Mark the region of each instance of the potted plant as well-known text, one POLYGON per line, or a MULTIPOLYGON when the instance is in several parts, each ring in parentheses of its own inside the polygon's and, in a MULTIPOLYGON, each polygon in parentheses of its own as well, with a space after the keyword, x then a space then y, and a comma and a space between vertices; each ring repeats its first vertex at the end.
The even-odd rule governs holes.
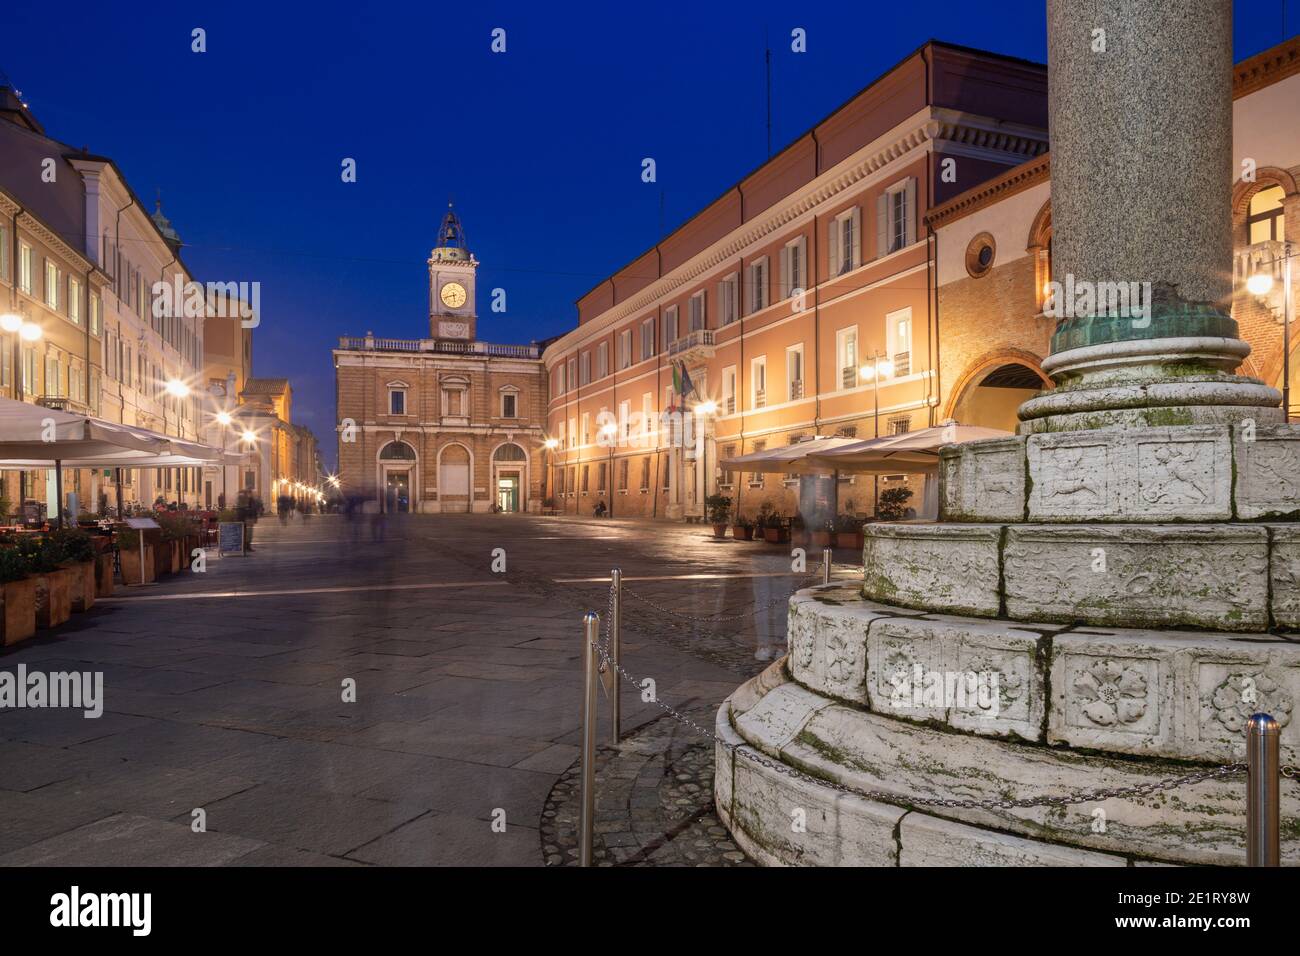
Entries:
POLYGON ((836 541, 838 546, 852 549, 861 550, 863 546, 863 521, 854 515, 846 513, 838 516, 835 521, 836 541))
POLYGON ((737 540, 752 540, 754 532, 754 522, 737 514, 733 520, 733 538, 737 540))
POLYGON ((725 537, 728 517, 731 505, 731 497, 715 493, 706 497, 704 502, 712 528, 714 537, 720 539, 725 537))
POLYGON ((55 628, 72 617, 71 600, 72 570, 63 566, 66 556, 58 540, 50 535, 22 535, 19 540, 19 550, 26 555, 36 581, 36 624, 39 629, 55 628))
POLYGON ((789 541, 789 530, 785 523, 785 519, 781 516, 779 512, 773 511, 768 516, 764 526, 764 540, 770 543, 780 543, 789 541))
POLYGON ((877 510, 877 519, 884 521, 902 520, 906 515, 906 502, 912 497, 913 493, 910 489, 904 487, 888 489, 880 494, 877 510))
POLYGON ((157 574, 154 547, 145 540, 139 530, 127 527, 117 530, 123 584, 135 584, 148 583, 156 580, 157 574))
POLYGON ((13 541, 0 542, 0 642, 7 646, 31 638, 36 632, 36 580, 29 575, 30 564, 13 541))
POLYGON ((93 606, 96 594, 96 551, 91 536, 87 531, 77 528, 63 528, 49 535, 63 556, 62 564, 69 572, 71 611, 82 612, 93 606))
POLYGON ((114 586, 114 565, 111 536, 103 534, 93 535, 92 542, 96 552, 94 564, 95 570, 95 598, 111 596, 114 586))

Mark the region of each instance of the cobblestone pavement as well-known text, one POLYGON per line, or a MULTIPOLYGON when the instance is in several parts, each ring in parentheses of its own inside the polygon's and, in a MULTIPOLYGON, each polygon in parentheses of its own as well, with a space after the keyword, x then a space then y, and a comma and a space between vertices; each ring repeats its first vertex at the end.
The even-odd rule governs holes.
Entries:
MULTIPOLYGON (((0 670, 99 672, 104 680, 104 716, 91 720, 72 710, 0 709, 0 864, 375 865, 426 864, 543 865, 542 808, 578 756, 580 700, 580 614, 605 607, 610 567, 622 566, 628 585, 623 659, 631 673, 655 678, 660 699, 705 715, 784 646, 784 598, 798 582, 786 548, 712 539, 707 528, 663 523, 501 516, 412 516, 373 528, 331 516, 281 525, 273 519, 258 523, 252 556, 209 561, 207 573, 175 576, 155 587, 124 589, 54 632, 0 652, 0 670), (636 601, 633 594, 678 612, 718 619, 703 631, 636 601), (506 549, 506 574, 491 571, 495 548, 506 549), (344 702, 341 687, 355 680, 356 702, 344 702), (190 826, 202 809, 207 831, 190 826)), ((709 793, 703 777, 712 753, 695 751, 662 720, 642 735, 636 730, 663 713, 625 684, 621 703, 630 747, 651 750, 646 766, 688 775, 675 799, 709 793)), ((713 840, 705 815, 690 823, 664 815, 662 842, 646 856, 685 862, 696 824, 713 840)), ((656 845, 648 816, 630 831, 643 849, 656 845)))
MULTIPOLYGON (((600 750, 597 761, 597 798, 592 860, 598 865, 681 866, 753 866, 732 840, 713 810, 713 747, 666 715, 624 738, 617 749, 611 747, 600 750)), ((542 849, 547 865, 578 865, 579 850, 577 829, 580 810, 580 760, 561 776, 547 801, 541 820, 542 849)), ((694 710, 687 715, 703 726, 710 726, 715 714, 711 708, 694 710)))

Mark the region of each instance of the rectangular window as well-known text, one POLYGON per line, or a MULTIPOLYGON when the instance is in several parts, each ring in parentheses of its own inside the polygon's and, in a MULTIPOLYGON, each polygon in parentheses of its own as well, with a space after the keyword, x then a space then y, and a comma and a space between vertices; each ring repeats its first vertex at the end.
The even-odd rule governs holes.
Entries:
POLYGON ((604 494, 607 489, 607 467, 606 463, 602 462, 598 465, 598 493, 604 494))
POLYGON ((789 400, 793 401, 803 398, 803 344, 790 347, 786 349, 788 393, 789 400))
POLYGON ((32 292, 32 283, 33 253, 30 245, 19 242, 19 288, 21 292, 30 296, 32 292))
POLYGON ((738 316, 737 303, 737 278, 734 274, 727 277, 720 282, 718 288, 718 304, 720 315, 720 324, 725 326, 736 320, 738 316))
POLYGON ((765 355, 751 360, 751 407, 756 408, 766 407, 766 360, 765 355))
POLYGON ((767 258, 763 257, 754 261, 749 267, 749 315, 766 308, 768 293, 767 270, 767 258))
POLYGON ((807 289, 806 260, 806 240, 802 236, 786 244, 781 251, 781 298, 786 299, 807 289))
POLYGON ((93 336, 100 336, 102 328, 102 301, 99 295, 93 294, 89 298, 90 306, 90 330, 93 336))
POLYGON ((678 337, 678 306, 671 306, 664 310, 664 345, 665 351, 678 337))
POLYGON ((860 247, 860 207, 855 206, 838 215, 828 226, 828 262, 831 275, 838 276, 857 268, 861 264, 860 247))
POLYGON ((837 358, 840 377, 840 389, 850 389, 856 387, 858 383, 857 329, 853 327, 837 331, 837 358))
POLYGON ((576 419, 570 418, 568 421, 568 448, 574 448, 578 447, 578 439, 579 437, 576 425, 576 419))
MULTIPOLYGON (((654 429, 653 400, 653 396, 651 392, 644 392, 642 398, 642 432, 643 436, 649 436, 654 429)), ((643 487, 648 487, 648 485, 643 485, 643 487)))
POLYGON ((578 383, 577 370, 577 361, 576 357, 570 357, 567 362, 567 375, 566 379, 569 384, 570 390, 578 383))
POLYGON ((910 307, 886 314, 887 345, 893 377, 901 377, 911 374, 912 334, 912 315, 910 307))
POLYGON ((502 394, 502 417, 507 418, 513 418, 517 417, 517 394, 510 392, 506 392, 502 394))
POLYGON ((585 351, 580 354, 579 373, 579 384, 584 385, 590 384, 591 379, 591 355, 590 351, 585 351))
POLYGON ((650 459, 647 457, 642 459, 641 468, 641 478, 640 487, 642 491, 648 491, 650 478, 649 473, 650 459))
MULTIPOLYGON (((734 480, 735 473, 730 470, 723 470, 722 483, 724 487, 731 487, 734 480)), ((736 444, 729 444, 724 447, 722 458, 725 460, 736 457, 736 444)))
POLYGON ((736 410, 736 398, 737 370, 735 366, 729 366, 723 369, 722 378, 722 412, 726 415, 734 414, 736 410))
POLYGON ((691 296, 689 303, 689 330, 693 332, 706 328, 705 291, 700 291, 691 296))
POLYGON ((589 489, 589 465, 583 464, 582 469, 581 490, 584 495, 588 493, 589 489))
POLYGON ((44 302, 52 310, 57 310, 59 306, 59 272, 57 266, 46 258, 45 269, 44 302))
POLYGON ((910 419, 906 418, 898 418, 889 420, 888 429, 888 434, 893 435, 897 435, 906 434, 910 429, 910 419))
POLYGON ((68 313, 69 319, 76 324, 81 324, 81 290, 79 281, 75 278, 69 277, 68 282, 68 313))
POLYGON ((891 186, 877 199, 877 235, 878 257, 902 250, 916 241, 916 179, 910 177, 891 186))
POLYGON ((58 396, 62 394, 60 387, 60 364, 56 355, 47 355, 45 362, 45 379, 42 394, 50 396, 58 396))
POLYGON ((630 422, 631 408, 629 400, 620 401, 619 408, 618 424, 617 424, 620 442, 625 445, 629 443, 630 435, 630 422))
POLYGON ((10 258, 8 230, 2 225, 0 225, 0 279, 9 279, 10 258))
POLYGON ((590 444, 590 418, 589 413, 583 412, 581 418, 582 425, 581 430, 581 444, 585 446, 590 444))
POLYGON ((599 343, 597 351, 597 366, 596 375, 598 379, 605 377, 609 374, 609 345, 608 341, 603 341, 599 343))
POLYGON ((405 391, 398 389, 393 389, 389 391, 390 405, 390 415, 406 415, 405 396, 405 391))
POLYGON ((641 360, 645 360, 655 355, 654 317, 651 317, 643 321, 641 328, 641 360))
POLYGON ((632 333, 631 329, 624 329, 619 334, 619 355, 620 369, 625 369, 631 366, 633 361, 632 354, 632 333))
POLYGON ((629 459, 624 458, 619 463, 619 469, 618 486, 619 490, 624 491, 628 490, 629 463, 629 459))
MULTIPOLYGON (((764 476, 763 472, 751 472, 748 483, 752 486, 760 486, 763 484, 764 476)), ((766 440, 759 440, 754 442, 752 452, 755 453, 765 450, 766 444, 766 440)))

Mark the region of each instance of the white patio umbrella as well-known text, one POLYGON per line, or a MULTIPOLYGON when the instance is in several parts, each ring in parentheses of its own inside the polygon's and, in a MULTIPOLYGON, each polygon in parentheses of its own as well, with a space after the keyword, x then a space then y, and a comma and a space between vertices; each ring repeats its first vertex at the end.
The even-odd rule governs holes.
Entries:
POLYGON ((7 399, 0 399, 0 470, 55 469, 58 501, 62 510, 62 469, 110 467, 126 468, 199 466, 212 463, 238 464, 241 459, 214 447, 169 436, 151 430, 7 399))
POLYGON ((951 423, 911 432, 858 441, 819 451, 811 464, 853 472, 872 474, 920 473, 937 474, 940 449, 946 445, 993 438, 1008 437, 1011 433, 997 429, 951 423))
POLYGON ((834 472, 839 466, 833 463, 823 463, 813 458, 818 455, 860 443, 857 439, 841 437, 817 438, 721 460, 720 465, 724 470, 737 471, 804 474, 826 474, 834 472))

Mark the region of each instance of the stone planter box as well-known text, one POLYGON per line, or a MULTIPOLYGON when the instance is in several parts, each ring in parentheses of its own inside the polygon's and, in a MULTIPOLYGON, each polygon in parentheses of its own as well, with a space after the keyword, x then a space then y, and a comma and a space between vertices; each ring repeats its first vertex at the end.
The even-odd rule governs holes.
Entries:
POLYGON ((22 580, 0 584, 0 640, 5 646, 16 644, 35 635, 36 627, 36 580, 30 577, 22 580))
POLYGON ((834 532, 823 530, 811 532, 811 543, 813 547, 820 548, 827 548, 835 546, 834 537, 834 532))
POLYGON ((37 627, 43 629, 54 628, 67 621, 71 616, 71 589, 73 573, 71 569, 61 569, 35 575, 37 596, 36 609, 36 619, 37 627))
POLYGON ((122 549, 120 553, 123 582, 126 586, 151 582, 157 579, 156 568, 155 549, 147 543, 144 547, 144 558, 142 563, 140 550, 122 549), (141 568, 143 563, 143 577, 141 568))
POLYGON ((71 609, 75 612, 83 612, 90 609, 94 605, 97 587, 97 560, 75 563, 66 569, 70 576, 70 591, 71 609))
POLYGON ((769 543, 781 543, 790 541, 790 531, 784 528, 763 528, 763 539, 769 543))
POLYGON ((182 552, 184 545, 183 539, 174 539, 166 543, 168 547, 169 559, 169 569, 170 573, 179 573, 183 567, 182 552))
POLYGON ((732 529, 734 539, 741 540, 752 540, 754 531, 753 527, 738 525, 734 525, 732 529))
POLYGON ((94 562, 95 572, 95 594, 96 598, 109 596, 113 593, 114 585, 114 579, 113 558, 111 553, 99 554, 94 562))

